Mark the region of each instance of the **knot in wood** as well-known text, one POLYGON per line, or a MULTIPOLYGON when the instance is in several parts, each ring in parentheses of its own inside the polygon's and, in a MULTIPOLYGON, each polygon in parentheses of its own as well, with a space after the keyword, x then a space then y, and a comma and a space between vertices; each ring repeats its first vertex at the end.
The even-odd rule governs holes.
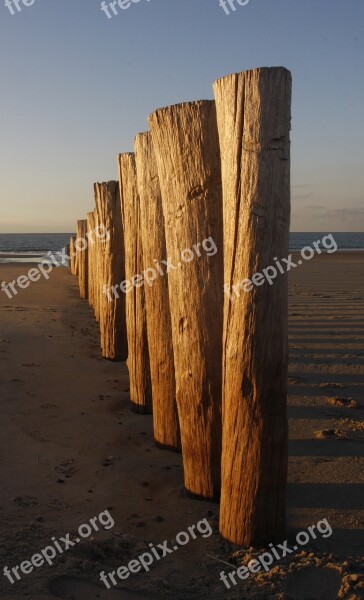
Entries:
POLYGON ((191 189, 187 194, 187 200, 191 201, 194 200, 205 200, 207 196, 208 191, 202 185, 198 185, 192 188, 191 189))

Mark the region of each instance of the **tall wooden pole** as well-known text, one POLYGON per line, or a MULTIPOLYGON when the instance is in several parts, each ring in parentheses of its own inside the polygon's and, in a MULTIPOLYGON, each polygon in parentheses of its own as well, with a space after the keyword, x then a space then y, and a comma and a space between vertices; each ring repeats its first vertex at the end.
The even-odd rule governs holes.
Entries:
POLYGON ((128 359, 125 310, 125 296, 117 287, 125 278, 125 259, 124 242, 122 229, 119 184, 115 181, 103 182, 96 185, 96 209, 98 216, 98 230, 94 231, 89 243, 93 245, 97 237, 98 241, 100 269, 98 274, 99 284, 100 310, 100 329, 102 356, 108 359, 119 361, 128 359))
POLYGON ((90 242, 90 238, 91 238, 95 229, 95 216, 94 212, 90 212, 86 214, 87 218, 87 226, 88 248, 88 300, 90 305, 94 308, 95 300, 95 257, 96 247, 95 242, 90 242))
POLYGON ((176 450, 180 449, 180 435, 176 399, 173 350, 168 290, 168 275, 162 276, 157 269, 156 262, 160 263, 166 256, 165 231, 161 194, 157 168, 151 135, 149 132, 136 135, 135 141, 135 154, 137 173, 138 190, 140 199, 141 228, 143 251, 144 286, 146 303, 147 327, 153 403, 153 415, 154 437, 157 444, 161 446, 176 450))
MULTIPOLYGON (((92 270, 93 282, 92 286, 93 288, 93 306, 96 320, 100 323, 100 317, 102 297, 102 278, 103 254, 101 242, 97 235, 94 239, 95 242, 93 252, 92 250, 93 264, 92 270)), ((93 220, 94 230, 98 231, 101 224, 99 221, 99 216, 97 208, 98 199, 100 195, 100 191, 99 188, 100 184, 96 182, 93 186, 94 188, 94 192, 95 208, 93 212, 94 215, 93 220)))
POLYGON ((222 278, 222 208, 220 158, 215 106, 214 101, 198 101, 156 110, 149 118, 161 186, 166 232, 166 244, 168 259, 173 264, 168 275, 176 383, 176 395, 180 420, 185 486, 188 491, 205 498, 216 498, 219 494, 220 486, 221 430, 221 378, 223 305, 222 278), (209 237, 216 248, 216 254, 208 253, 201 246, 209 237))
POLYGON ((86 237, 87 229, 87 220, 77 220, 77 234, 75 243, 75 247, 77 256, 77 271, 79 280, 80 298, 85 299, 88 297, 88 259, 87 236, 86 237))
POLYGON ((152 413, 152 398, 147 329, 145 302, 145 294, 141 276, 143 269, 143 255, 140 219, 140 199, 138 195, 135 155, 131 153, 124 153, 118 156, 121 209, 125 248, 125 280, 120 293, 126 294, 126 322, 129 354, 127 362, 130 382, 130 396, 132 407, 136 412, 145 413, 152 413))
MULTIPOLYGON (((290 208, 290 167, 291 73, 283 68, 263 68, 225 77, 214 83, 221 153, 224 213, 224 280, 226 287, 224 316, 223 355, 223 434, 220 530, 224 537, 236 544, 262 546, 283 537, 285 524, 287 456, 287 418, 286 411, 287 389, 287 276, 279 272, 275 261, 288 256, 290 208), (269 283, 265 277, 264 268, 275 267, 277 277, 269 283), (262 274, 251 286, 246 280, 258 272, 262 274)), ((265 273, 274 276, 274 270, 265 273)))
POLYGON ((76 275, 77 274, 76 269, 76 258, 75 241, 75 237, 71 235, 70 240, 69 248, 70 264, 70 271, 72 275, 76 275))

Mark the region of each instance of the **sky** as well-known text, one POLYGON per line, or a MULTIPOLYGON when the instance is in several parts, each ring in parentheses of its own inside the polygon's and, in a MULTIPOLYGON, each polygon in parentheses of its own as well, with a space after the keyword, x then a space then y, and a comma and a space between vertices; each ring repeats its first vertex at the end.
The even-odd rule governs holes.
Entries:
POLYGON ((263 66, 285 66, 293 72, 292 129, 292 231, 364 231, 364 175, 363 152, 364 126, 364 0, 250 0, 243 7, 235 0, 236 10, 227 15, 217 0, 140 0, 126 9, 115 7, 119 12, 110 19, 101 9, 101 0, 36 0, 28 7, 19 0, 20 13, 15 7, 14 0, 9 0, 11 11, 0 1, 0 233, 29 232, 66 232, 75 230, 75 221, 94 208, 93 182, 117 179, 116 154, 133 150, 133 139, 137 133, 148 129, 147 116, 157 108, 181 102, 213 98, 212 85, 215 80, 230 73, 263 66))

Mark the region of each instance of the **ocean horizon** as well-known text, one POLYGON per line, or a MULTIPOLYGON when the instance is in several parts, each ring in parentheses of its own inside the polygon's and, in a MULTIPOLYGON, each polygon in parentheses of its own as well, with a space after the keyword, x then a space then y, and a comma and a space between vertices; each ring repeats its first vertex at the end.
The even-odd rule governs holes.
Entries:
MULTIPOLYGON (((32 262, 41 259, 49 252, 57 252, 67 247, 71 236, 75 236, 75 233, 31 233, 9 234, 0 234, 0 263, 19 262, 32 262)), ((338 246, 338 251, 364 251, 364 232, 333 232, 332 234, 338 246)), ((316 240, 320 240, 331 232, 290 232, 290 251, 299 251, 306 246, 311 246, 316 240)))

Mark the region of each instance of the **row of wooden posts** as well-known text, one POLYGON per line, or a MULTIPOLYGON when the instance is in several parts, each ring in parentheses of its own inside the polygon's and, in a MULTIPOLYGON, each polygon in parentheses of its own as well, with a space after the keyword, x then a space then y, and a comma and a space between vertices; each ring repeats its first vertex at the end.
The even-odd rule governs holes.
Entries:
MULTIPOLYGON (((130 398, 135 411, 153 414, 155 441, 159 446, 182 451, 185 488, 201 498, 220 499, 220 532, 230 542, 245 545, 262 545, 284 537, 287 460, 287 279, 284 275, 233 300, 223 291, 224 283, 234 285, 273 263, 274 258, 287 256, 290 213, 290 156, 291 74, 284 67, 258 69, 231 75, 214 82, 215 101, 199 101, 161 108, 149 116, 149 132, 136 135, 135 152, 118 155, 119 181, 94 184, 95 209, 77 224, 77 239, 103 225, 111 235, 105 244, 99 238, 85 250, 76 250, 76 258, 71 260, 71 271, 79 277, 80 297, 89 299, 100 325, 102 355, 106 358, 127 362, 130 379, 130 398), (104 290, 145 271, 168 257, 177 266, 181 251, 211 236, 219 251, 213 256, 203 255, 155 279, 152 285, 138 285, 109 299, 104 290)), ((75 247, 75 238, 71 238, 71 255, 75 247)))

